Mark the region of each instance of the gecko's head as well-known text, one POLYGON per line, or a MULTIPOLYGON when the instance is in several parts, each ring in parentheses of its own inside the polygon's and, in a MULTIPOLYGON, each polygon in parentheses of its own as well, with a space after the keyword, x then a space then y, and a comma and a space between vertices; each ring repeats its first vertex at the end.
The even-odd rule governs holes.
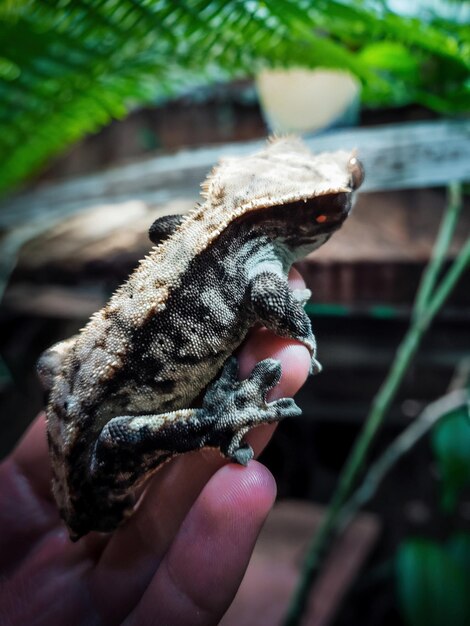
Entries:
POLYGON ((289 200, 269 206, 247 215, 247 219, 259 222, 263 230, 271 237, 282 241, 297 256, 302 257, 319 247, 328 240, 335 231, 339 229, 348 216, 352 208, 356 191, 364 179, 363 166, 354 154, 342 152, 319 154, 320 164, 304 164, 305 170, 311 167, 318 184, 311 194, 307 192, 298 199, 289 200), (337 184, 333 183, 333 175, 337 176, 337 184), (332 178, 324 177, 324 172, 328 173, 332 178), (325 184, 328 179, 330 187, 326 188, 325 184))
POLYGON ((267 234, 283 241, 302 255, 324 243, 342 224, 351 210, 355 193, 364 180, 363 168, 355 153, 350 151, 341 151, 313 154, 301 140, 291 137, 270 141, 265 149, 249 157, 224 159, 208 179, 204 187, 206 197, 205 210, 213 208, 226 219, 226 224, 239 219, 260 227, 267 234))
MULTIPOLYGON (((313 154, 301 140, 296 138, 285 138, 269 141, 266 148, 249 156, 223 158, 202 184, 203 203, 196 206, 178 226, 178 241, 185 239, 185 256, 200 253, 222 234, 229 225, 242 222, 251 224, 269 236, 282 240, 293 249, 294 256, 302 256, 324 243, 335 230, 340 227, 350 211, 355 193, 362 183, 364 176, 362 167, 354 151, 341 151, 313 154)), ((179 260, 183 256, 179 242, 175 250, 179 260)), ((166 254, 166 248, 164 244, 158 248, 161 255, 166 254)), ((170 238, 167 247, 171 247, 174 241, 170 238)))

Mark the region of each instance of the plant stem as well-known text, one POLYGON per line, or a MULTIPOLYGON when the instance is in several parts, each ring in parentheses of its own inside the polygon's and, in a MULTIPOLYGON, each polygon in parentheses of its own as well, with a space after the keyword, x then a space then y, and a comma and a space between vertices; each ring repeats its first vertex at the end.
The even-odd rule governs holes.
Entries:
POLYGON ((435 284, 441 268, 456 226, 462 205, 461 196, 461 184, 453 182, 448 186, 448 203, 440 230, 436 240, 432 257, 424 270, 423 274, 413 308, 413 316, 416 317, 422 314, 435 284))
POLYGON ((444 242, 450 243, 450 234, 454 213, 458 214, 461 197, 461 186, 454 186, 450 194, 451 200, 447 206, 429 264, 433 270, 425 270, 426 279, 421 282, 415 301, 417 303, 423 300, 421 315, 415 315, 397 351, 389 371, 382 385, 373 400, 368 417, 341 473, 337 487, 327 511, 309 549, 299 584, 293 596, 285 621, 285 626, 297 626, 302 615, 314 577, 318 572, 331 541, 337 533, 341 515, 341 510, 362 468, 366 455, 375 435, 392 403, 411 361, 419 346, 420 340, 462 274, 470 262, 470 239, 463 248, 436 290, 435 285, 443 264, 447 250, 443 248, 444 242), (424 302, 422 294, 424 290, 428 297, 424 302))
POLYGON ((461 276, 470 265, 470 239, 468 239, 446 274, 442 279, 438 287, 436 288, 432 299, 429 303, 427 310, 423 315, 422 322, 428 325, 432 319, 442 306, 461 276))
POLYGON ((371 465, 365 477, 360 486, 344 505, 341 510, 340 528, 345 528, 349 522, 357 513, 375 494, 382 480, 403 455, 407 453, 424 435, 428 433, 438 421, 457 409, 466 406, 469 397, 465 389, 457 389, 447 394, 443 397, 428 405, 416 419, 403 431, 396 438, 375 463, 371 465))

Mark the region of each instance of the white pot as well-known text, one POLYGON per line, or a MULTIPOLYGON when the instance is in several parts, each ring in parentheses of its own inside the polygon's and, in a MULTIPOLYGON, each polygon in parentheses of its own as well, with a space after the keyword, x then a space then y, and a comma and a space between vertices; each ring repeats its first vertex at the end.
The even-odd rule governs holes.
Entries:
POLYGON ((263 70, 257 77, 256 82, 261 105, 268 125, 273 132, 283 132, 308 133, 340 124, 351 125, 357 122, 359 107, 360 84, 357 79, 347 72, 320 69, 314 70, 293 68, 289 69, 263 70))

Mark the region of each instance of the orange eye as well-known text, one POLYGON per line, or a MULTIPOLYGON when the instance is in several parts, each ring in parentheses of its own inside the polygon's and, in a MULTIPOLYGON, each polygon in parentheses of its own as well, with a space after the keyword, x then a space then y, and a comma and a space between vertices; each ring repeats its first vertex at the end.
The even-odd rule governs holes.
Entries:
POLYGON ((314 219, 319 223, 323 223, 327 220, 327 216, 325 215, 320 215, 314 219))

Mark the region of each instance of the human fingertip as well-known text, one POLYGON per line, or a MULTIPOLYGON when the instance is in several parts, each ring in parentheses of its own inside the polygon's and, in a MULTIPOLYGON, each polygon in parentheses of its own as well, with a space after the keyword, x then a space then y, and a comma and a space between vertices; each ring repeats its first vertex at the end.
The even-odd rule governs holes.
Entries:
POLYGON ((294 267, 291 267, 288 278, 289 286, 290 284, 291 289, 304 289, 306 286, 305 280, 298 270, 294 267))
POLYGON ((282 368, 282 374, 280 382, 270 393, 268 398, 294 395, 304 383, 308 376, 311 358, 309 351, 303 344, 294 340, 282 338, 263 328, 257 328, 250 336, 249 340, 242 348, 239 353, 240 375, 242 379, 248 377, 255 365, 265 358, 273 358, 280 361, 282 368))
POLYGON ((217 496, 220 502, 223 506, 230 505, 238 509, 243 502, 244 508, 259 511, 269 511, 275 501, 277 490, 275 479, 269 470, 262 464, 255 460, 251 460, 246 467, 232 463, 223 467, 218 471, 217 481, 219 481, 226 487, 222 490, 217 489, 217 496))

